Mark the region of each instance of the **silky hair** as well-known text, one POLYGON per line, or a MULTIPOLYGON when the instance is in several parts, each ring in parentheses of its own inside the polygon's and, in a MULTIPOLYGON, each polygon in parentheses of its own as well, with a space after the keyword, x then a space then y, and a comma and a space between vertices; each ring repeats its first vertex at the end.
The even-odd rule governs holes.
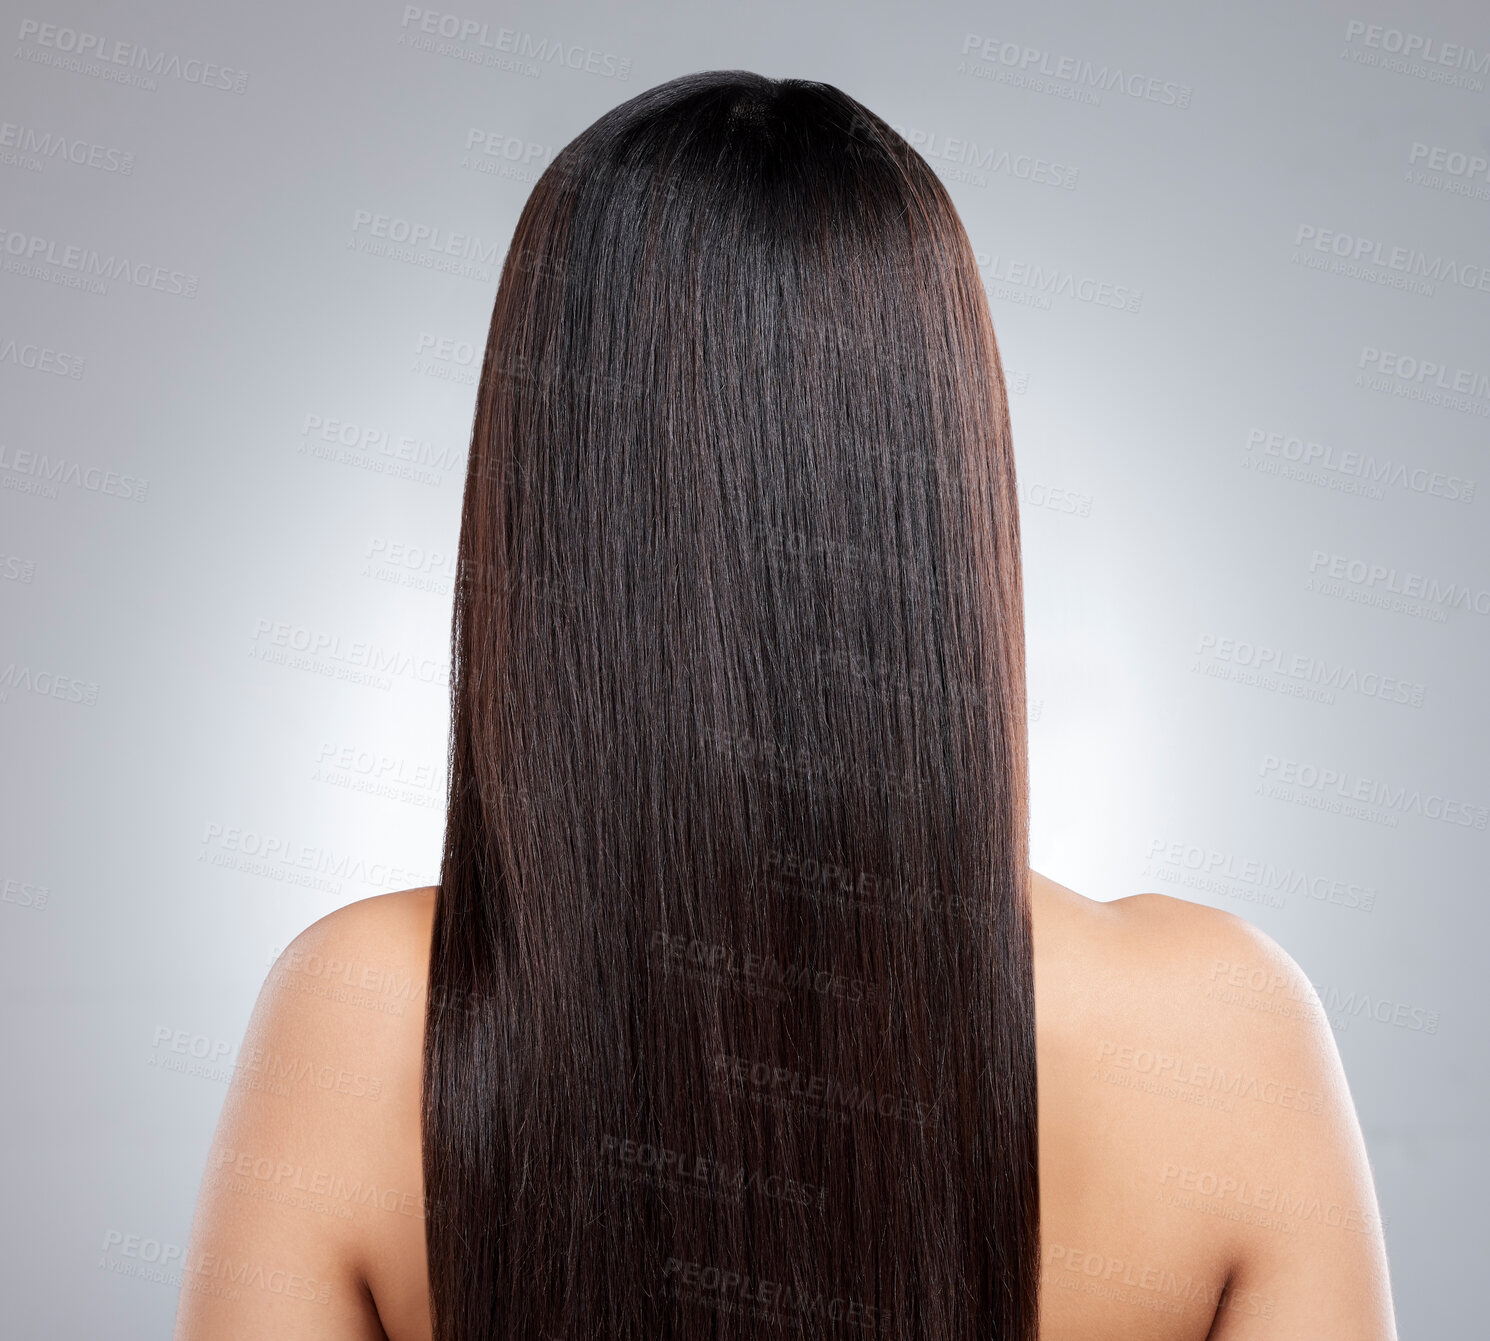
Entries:
POLYGON ((973 250, 947 192, 924 160, 885 122, 831 84, 723 70, 673 79, 610 109, 557 154, 526 199, 501 274, 480 376, 461 517, 453 618, 448 812, 431 951, 424 1043, 422 1146, 432 1326, 436 1341, 816 1335, 1034 1341, 1038 1328, 1039 1230, 1035 1038, 1029 903, 1025 665, 1016 481, 1003 370, 973 250))

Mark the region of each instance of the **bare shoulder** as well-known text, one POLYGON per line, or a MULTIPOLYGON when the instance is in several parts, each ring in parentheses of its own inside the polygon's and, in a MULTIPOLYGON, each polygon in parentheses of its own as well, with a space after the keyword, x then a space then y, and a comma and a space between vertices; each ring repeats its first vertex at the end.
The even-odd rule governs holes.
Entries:
POLYGON ((344 963, 359 962, 374 970, 378 965, 391 970, 397 964, 423 975, 426 971, 438 887, 428 886, 373 896, 342 906, 307 926, 284 951, 275 969, 297 967, 313 956, 331 956, 344 963))
POLYGON ((1035 874, 1032 878, 1043 1180, 1049 1167, 1053 1215, 1074 1226, 1095 1215, 1108 1236, 1158 1260, 1162 1270, 1175 1261, 1226 1287, 1213 1329, 1198 1333, 1222 1341, 1336 1335, 1382 1338, 1393 1336, 1384 1247, 1369 1162, 1334 1037, 1306 972, 1275 939, 1235 914, 1154 893, 1098 903, 1035 874))
POLYGON ((1080 1035, 1099 1022, 1111 1030, 1126 1027, 1158 1031, 1171 1042, 1227 1050, 1229 1060, 1257 1065, 1272 1061, 1326 1070, 1336 1055, 1332 1037, 1307 974, 1281 945, 1247 920, 1229 912, 1155 893, 1142 893, 1109 902, 1090 900, 1037 874, 1031 885, 1038 992, 1041 979, 1052 1004, 1084 1001, 1086 1007, 1051 1015, 1052 1028, 1080 1035))
POLYGON ((367 898, 338 909, 304 928, 280 954, 258 994, 207 1160, 187 1258, 209 1268, 183 1272, 177 1338, 288 1337, 382 1338, 386 1333, 389 1304, 374 1288, 379 1261, 390 1247, 422 1251, 423 1217, 419 1117, 425 990, 436 890, 426 887, 367 898))

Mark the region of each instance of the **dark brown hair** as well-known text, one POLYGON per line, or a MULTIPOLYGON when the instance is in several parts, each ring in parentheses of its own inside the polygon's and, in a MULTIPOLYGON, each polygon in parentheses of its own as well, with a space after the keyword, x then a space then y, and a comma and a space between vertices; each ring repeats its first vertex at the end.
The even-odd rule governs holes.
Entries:
POLYGON ((1029 1341, 1037 1335, 1039 1238, 1034 1017, 1028 895, 1024 641, 1015 476, 1002 367, 974 255, 948 194, 925 162, 887 124, 832 85, 725 70, 672 79, 610 110, 558 153, 526 201, 504 266, 482 367, 461 520, 454 618, 449 799, 426 1017, 423 1130, 431 1300, 435 1341, 749 1336, 774 1333, 1029 1341))

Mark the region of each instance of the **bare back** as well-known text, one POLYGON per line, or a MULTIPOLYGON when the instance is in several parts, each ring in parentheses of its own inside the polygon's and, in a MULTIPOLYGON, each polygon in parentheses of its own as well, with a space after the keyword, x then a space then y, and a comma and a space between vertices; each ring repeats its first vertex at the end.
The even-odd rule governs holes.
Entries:
MULTIPOLYGON (((1033 872, 1042 1240, 1042 1341, 1317 1341, 1328 1336, 1370 1341, 1395 1338, 1381 1231, 1366 1153, 1331 1033, 1304 974, 1275 944, 1237 917, 1154 894, 1097 904, 1033 872)), ((426 1341, 430 1337, 420 1158, 420 1081, 424 987, 435 891, 424 888, 362 900, 319 920, 286 949, 260 996, 208 1161, 178 1313, 177 1341, 321 1338, 325 1341, 426 1341), (221 1262, 262 1268, 226 1278, 249 1283, 224 1290, 221 1262)))

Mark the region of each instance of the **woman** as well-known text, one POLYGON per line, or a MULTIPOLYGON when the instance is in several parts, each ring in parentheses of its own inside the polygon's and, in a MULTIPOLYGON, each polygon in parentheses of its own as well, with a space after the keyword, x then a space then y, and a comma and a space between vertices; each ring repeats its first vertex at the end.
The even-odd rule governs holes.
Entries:
POLYGON ((678 78, 611 110, 564 149, 531 193, 509 251, 488 336, 465 491, 454 624, 450 796, 440 886, 354 902, 301 933, 262 992, 209 1163, 182 1290, 178 1338, 740 1337, 785 1332, 927 1338, 1385 1338, 1394 1335, 1383 1244, 1365 1150, 1332 1038, 1305 977, 1283 951, 1239 918, 1152 894, 1097 904, 1029 871, 1022 590, 1014 466, 1002 369, 973 253, 947 194, 923 160, 881 120, 832 86, 731 71, 678 78))

